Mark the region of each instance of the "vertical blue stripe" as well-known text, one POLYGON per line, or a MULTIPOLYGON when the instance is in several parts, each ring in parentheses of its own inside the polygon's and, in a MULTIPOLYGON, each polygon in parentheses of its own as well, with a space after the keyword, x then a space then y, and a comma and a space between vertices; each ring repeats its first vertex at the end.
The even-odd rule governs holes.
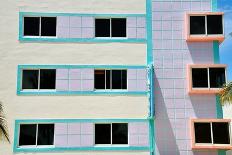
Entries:
POLYGON ((153 54, 152 47, 153 49, 152 38, 152 0, 146 0, 146 14, 147 36, 147 63, 149 71, 148 80, 150 85, 149 94, 149 115, 148 113, 149 121, 149 133, 150 137, 149 139, 150 151, 150 155, 155 155, 155 148, 154 146, 155 142, 155 138, 154 134, 155 130, 154 121, 154 84, 154 77, 153 58, 153 54))
POLYGON ((217 41, 213 41, 213 48, 214 62, 215 64, 219 64, 220 62, 219 49, 219 42, 217 41))

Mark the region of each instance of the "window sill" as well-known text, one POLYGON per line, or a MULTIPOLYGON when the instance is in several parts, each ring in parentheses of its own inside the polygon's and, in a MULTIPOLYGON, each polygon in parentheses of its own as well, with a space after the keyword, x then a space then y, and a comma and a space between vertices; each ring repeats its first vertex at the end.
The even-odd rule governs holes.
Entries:
POLYGON ((87 147, 56 147, 38 148, 24 148, 14 147, 13 153, 24 152, 54 152, 52 151, 56 152, 73 151, 149 151, 149 147, 147 146, 129 146, 125 147, 121 146, 117 147, 104 147, 106 146, 98 147, 91 146, 87 147))
POLYGON ((128 90, 124 91, 119 90, 117 91, 17 91, 17 95, 21 96, 28 95, 42 95, 40 96, 45 95, 43 96, 50 95, 55 95, 53 96, 58 95, 147 95, 147 91, 126 91, 128 90))
POLYGON ((223 35, 214 35, 210 36, 202 35, 193 35, 191 36, 192 35, 188 36, 187 37, 186 41, 189 42, 205 42, 216 41, 223 42, 225 40, 225 36, 223 35))
POLYGON ((209 94, 210 96, 210 94, 214 95, 220 93, 221 88, 217 88, 219 89, 195 89, 189 90, 188 94, 189 92, 189 95, 195 95, 193 94, 197 95, 204 94, 209 94))
POLYGON ((19 37, 19 41, 22 42, 95 42, 99 43, 104 42, 117 42, 140 43, 146 43, 147 39, 145 38, 64 38, 48 37, 19 37))
POLYGON ((208 145, 200 144, 202 145, 193 144, 192 149, 195 150, 228 150, 232 149, 232 146, 229 144, 221 144, 215 145, 217 144, 213 145, 208 145))

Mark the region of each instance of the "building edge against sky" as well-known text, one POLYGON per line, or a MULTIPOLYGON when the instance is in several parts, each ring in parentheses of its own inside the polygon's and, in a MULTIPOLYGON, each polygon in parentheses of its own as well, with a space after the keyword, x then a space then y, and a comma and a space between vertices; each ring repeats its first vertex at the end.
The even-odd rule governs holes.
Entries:
POLYGON ((225 154, 225 150, 231 148, 228 127, 230 120, 222 119, 222 110, 216 94, 219 86, 225 79, 225 65, 219 65, 219 41, 224 39, 223 26, 223 13, 217 13, 217 0, 162 1, 158 0, 130 0, 120 3, 116 0, 105 1, 90 0, 78 2, 61 1, 54 6, 55 0, 51 0, 32 2, 27 0, 18 2, 3 2, 6 7, 1 10, 1 16, 5 17, 2 21, 2 34, 0 38, 3 46, 1 58, 2 81, 6 81, 0 86, 1 100, 4 106, 9 125, 12 144, 2 143, 3 149, 0 150, 3 154, 23 154, 27 153, 46 154, 127 154, 186 155, 225 154), (218 29, 222 29, 221 33, 209 26, 213 19, 219 21, 218 29), (197 26, 202 23, 206 31, 198 32, 192 31, 191 26, 197 26), (217 137, 219 126, 228 134, 225 139, 217 137), (207 75, 206 81, 196 82, 200 80, 193 75, 199 75, 199 70, 202 76, 207 75), (210 132, 210 137, 205 137, 197 132, 196 128, 203 132, 210 132), (106 31, 98 30, 98 24, 105 27, 106 31), (34 30, 27 29, 27 25, 39 28, 34 30), (209 77, 216 77, 218 81, 213 81, 209 77), (189 25, 195 19, 193 25, 189 25), (188 80, 191 76, 192 80, 188 80))

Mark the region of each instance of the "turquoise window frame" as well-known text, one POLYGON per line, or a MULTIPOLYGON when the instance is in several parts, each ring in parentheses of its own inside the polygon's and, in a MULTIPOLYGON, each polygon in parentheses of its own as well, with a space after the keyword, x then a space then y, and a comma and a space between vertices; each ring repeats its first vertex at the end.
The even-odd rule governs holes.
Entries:
POLYGON ((32 12, 19 12, 19 29, 18 40, 21 42, 94 42, 98 43, 111 42, 115 42, 134 43, 146 43, 147 39, 126 38, 67 38, 47 37, 24 37, 23 32, 23 18, 26 16, 47 16, 51 17, 64 16, 77 16, 90 17, 99 18, 97 17, 106 18, 118 18, 137 17, 146 17, 146 14, 94 14, 74 13, 52 13, 32 12))
POLYGON ((147 95, 148 92, 146 91, 136 91, 120 90, 116 90, 88 91, 58 91, 54 90, 34 91, 28 91, 24 90, 24 92, 21 88, 22 84, 22 70, 25 69, 71 69, 81 69, 85 68, 100 69, 145 69, 148 67, 140 65, 142 66, 140 66, 114 65, 18 65, 17 78, 17 95, 110 95, 147 95))
POLYGON ((49 146, 45 148, 38 147, 36 148, 28 148, 18 147, 19 136, 19 132, 20 124, 31 124, 50 123, 98 123, 106 123, 119 122, 123 123, 138 122, 145 122, 149 123, 147 119, 23 119, 21 120, 15 120, 14 138, 13 151, 14 153, 25 152, 51 152, 70 151, 145 151, 149 152, 149 146, 119 146, 105 147, 106 146, 99 147, 101 146, 94 147, 96 146, 90 147, 59 147, 49 146))

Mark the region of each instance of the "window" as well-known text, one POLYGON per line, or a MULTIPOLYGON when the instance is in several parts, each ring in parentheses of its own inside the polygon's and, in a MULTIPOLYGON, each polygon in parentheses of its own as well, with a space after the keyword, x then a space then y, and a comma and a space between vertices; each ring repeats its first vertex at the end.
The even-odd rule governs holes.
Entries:
POLYGON ((94 73, 95 90, 96 89, 127 89, 127 70, 95 70, 94 73))
POLYGON ((223 23, 222 15, 196 15, 194 16, 190 16, 190 35, 214 35, 223 34, 223 26, 222 21, 223 23))
POLYGON ((22 71, 22 89, 55 89, 56 74, 56 70, 54 69, 44 69, 32 70, 26 69, 22 71))
POLYGON ((195 120, 195 121, 193 124, 194 137, 195 141, 193 142, 194 144, 194 146, 204 146, 209 145, 207 146, 214 145, 222 144, 226 145, 230 145, 230 133, 229 128, 230 130, 229 123, 229 122, 221 120, 220 121, 216 120, 215 122, 209 120, 209 122, 206 121, 208 120, 202 121, 195 120))
POLYGON ((110 144, 117 145, 128 144, 128 124, 126 123, 114 123, 110 124, 95 124, 95 144, 110 144))
POLYGON ((126 18, 112 18, 110 19, 95 19, 95 37, 126 37, 126 18))
POLYGON ((24 36, 40 36, 51 37, 55 37, 56 35, 56 17, 24 17, 24 36))
POLYGON ((211 68, 192 68, 192 87, 195 88, 221 88, 226 81, 225 80, 225 68, 213 68, 209 67, 211 68))
POLYGON ((36 146, 53 145, 54 143, 54 124, 22 124, 20 125, 19 142, 19 146, 28 146, 28 145, 32 146, 36 146))
POLYGON ((210 65, 204 64, 196 64, 192 65, 188 65, 188 89, 189 94, 218 94, 223 85, 226 83, 226 65, 220 64, 208 64, 210 65))

